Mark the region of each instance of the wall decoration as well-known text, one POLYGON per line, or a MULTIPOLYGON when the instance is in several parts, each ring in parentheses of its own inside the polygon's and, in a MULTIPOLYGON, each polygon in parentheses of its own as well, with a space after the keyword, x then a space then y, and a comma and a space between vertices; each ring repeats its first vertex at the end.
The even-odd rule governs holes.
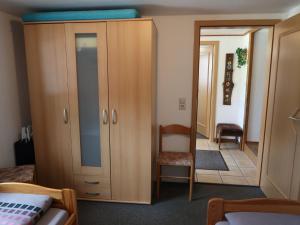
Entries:
POLYGON ((240 68, 245 65, 246 65, 247 61, 247 48, 237 48, 236 53, 238 57, 238 63, 237 67, 240 68))
POLYGON ((233 66, 234 54, 232 53, 228 53, 227 55, 226 53, 225 70, 225 74, 223 86, 223 105, 231 105, 231 100, 232 92, 234 85, 233 80, 232 82, 233 76, 233 66))

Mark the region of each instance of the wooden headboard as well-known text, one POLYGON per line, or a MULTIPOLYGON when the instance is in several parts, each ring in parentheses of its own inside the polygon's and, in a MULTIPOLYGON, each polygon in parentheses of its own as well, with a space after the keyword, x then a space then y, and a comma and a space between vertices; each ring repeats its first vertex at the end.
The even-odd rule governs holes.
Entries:
POLYGON ((70 216, 65 225, 76 225, 78 224, 77 213, 77 205, 75 191, 71 189, 56 189, 48 188, 37 185, 25 183, 0 183, 0 192, 11 193, 37 194, 46 195, 50 196, 53 200, 53 207, 59 208, 67 210, 70 216))
POLYGON ((263 212, 282 213, 295 214, 300 215, 300 202, 288 200, 278 199, 268 199, 264 198, 260 199, 236 200, 225 200, 221 198, 214 198, 209 200, 208 204, 207 225, 214 225, 218 222, 224 220, 225 213, 232 212, 263 212))

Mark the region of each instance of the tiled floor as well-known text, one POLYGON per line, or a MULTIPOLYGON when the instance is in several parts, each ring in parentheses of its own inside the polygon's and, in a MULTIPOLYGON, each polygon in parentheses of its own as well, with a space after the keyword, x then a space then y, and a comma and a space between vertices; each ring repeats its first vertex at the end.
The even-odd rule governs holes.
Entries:
MULTIPOLYGON (((211 183, 229 184, 246 185, 256 185, 256 172, 257 174, 256 168, 254 164, 244 152, 239 150, 239 145, 232 143, 223 143, 221 149, 221 153, 229 169, 229 171, 208 170, 196 169, 196 182, 211 183)), ((196 149, 207 150, 215 150, 219 151, 216 143, 211 142, 207 139, 197 139, 196 149)))

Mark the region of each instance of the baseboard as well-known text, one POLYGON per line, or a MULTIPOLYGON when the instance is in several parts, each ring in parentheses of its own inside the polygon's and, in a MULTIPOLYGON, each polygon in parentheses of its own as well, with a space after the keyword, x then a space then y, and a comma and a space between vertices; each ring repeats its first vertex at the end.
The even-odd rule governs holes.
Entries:
POLYGON ((246 142, 244 149, 245 154, 246 154, 255 165, 257 165, 257 157, 251 150, 247 145, 247 144, 246 142))
MULTIPOLYGON (((234 143, 235 141, 235 139, 233 138, 221 138, 221 143, 234 143)), ((218 138, 214 138, 213 141, 217 143, 218 143, 218 138)))
POLYGON ((264 193, 268 198, 273 198, 286 199, 287 197, 282 193, 278 190, 266 176, 262 174, 260 185, 260 187, 264 193))

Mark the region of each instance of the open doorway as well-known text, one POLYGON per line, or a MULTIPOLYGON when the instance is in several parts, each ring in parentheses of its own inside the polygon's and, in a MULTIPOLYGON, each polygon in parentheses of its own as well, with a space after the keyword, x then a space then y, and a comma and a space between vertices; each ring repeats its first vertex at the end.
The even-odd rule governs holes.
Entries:
POLYGON ((193 124, 196 133, 195 158, 196 169, 195 182, 246 185, 259 185, 262 153, 264 141, 264 134, 267 99, 272 45, 273 25, 267 26, 261 26, 223 26, 201 27, 199 32, 197 98, 197 105, 193 108, 196 112, 196 124, 193 124))

